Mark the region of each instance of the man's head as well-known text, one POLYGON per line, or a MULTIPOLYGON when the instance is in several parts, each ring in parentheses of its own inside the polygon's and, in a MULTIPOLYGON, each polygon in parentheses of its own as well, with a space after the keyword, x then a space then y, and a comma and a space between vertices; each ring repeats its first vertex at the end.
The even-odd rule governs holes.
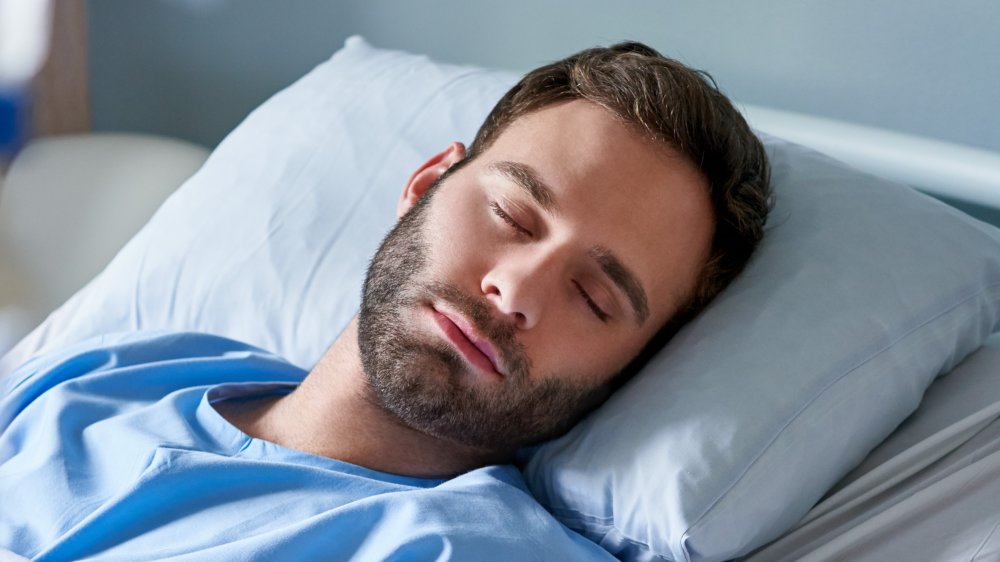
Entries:
POLYGON ((473 447, 506 451, 559 434, 607 396, 609 391, 713 297, 740 271, 760 237, 767 209, 768 169, 763 149, 733 106, 700 74, 635 43, 588 50, 528 74, 495 106, 468 151, 455 142, 411 175, 400 202, 400 221, 380 247, 369 269, 359 321, 359 342, 364 367, 376 402, 416 429, 473 447))

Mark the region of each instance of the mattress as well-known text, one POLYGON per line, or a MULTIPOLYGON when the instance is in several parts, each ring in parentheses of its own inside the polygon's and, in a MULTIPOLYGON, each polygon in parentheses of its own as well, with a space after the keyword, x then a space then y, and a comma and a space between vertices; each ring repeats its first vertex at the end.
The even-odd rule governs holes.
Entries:
POLYGON ((793 529, 741 560, 756 562, 791 560, 813 562, 832 560, 872 561, 899 560, 1000 560, 1000 349, 984 346, 928 388, 918 410, 902 423, 893 434, 870 453, 863 462, 836 485, 793 529))

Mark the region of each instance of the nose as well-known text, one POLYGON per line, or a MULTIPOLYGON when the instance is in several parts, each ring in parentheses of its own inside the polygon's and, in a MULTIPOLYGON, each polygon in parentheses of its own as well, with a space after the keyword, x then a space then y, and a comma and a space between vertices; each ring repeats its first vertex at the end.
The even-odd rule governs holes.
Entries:
POLYGON ((537 325, 549 300, 553 295, 558 276, 556 260, 551 254, 529 256, 521 254, 498 261, 482 278, 481 289, 486 299, 493 304, 500 313, 520 329, 530 329, 537 325))

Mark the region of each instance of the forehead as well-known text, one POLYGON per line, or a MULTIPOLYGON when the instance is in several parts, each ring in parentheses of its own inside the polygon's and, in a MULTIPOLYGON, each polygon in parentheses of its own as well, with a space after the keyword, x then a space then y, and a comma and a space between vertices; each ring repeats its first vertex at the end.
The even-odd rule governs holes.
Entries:
POLYGON ((507 161, 522 164, 531 169, 553 193, 553 222, 566 240, 579 244, 582 250, 595 244, 610 249, 635 273, 649 294, 650 308, 669 314, 689 294, 708 255, 713 227, 713 215, 706 181, 698 169, 679 153, 664 144, 644 137, 603 108, 587 101, 576 100, 547 107, 519 118, 508 126, 473 164, 476 173, 496 179, 496 164, 507 161))

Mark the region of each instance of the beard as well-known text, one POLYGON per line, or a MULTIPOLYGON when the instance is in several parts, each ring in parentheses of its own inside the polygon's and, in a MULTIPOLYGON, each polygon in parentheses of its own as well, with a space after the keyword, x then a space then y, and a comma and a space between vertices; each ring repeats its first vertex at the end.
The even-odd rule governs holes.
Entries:
POLYGON ((533 378, 530 360, 517 341, 515 327, 497 320, 485 298, 475 298, 446 283, 427 279, 430 267, 424 230, 430 201, 447 174, 440 178, 386 236, 371 262, 366 277, 359 316, 358 339, 363 368, 375 403, 410 427, 433 436, 478 449, 494 451, 509 451, 559 436, 607 396, 607 386, 577 387, 558 377, 533 378), (499 385, 474 384, 478 375, 451 344, 417 329, 414 320, 421 308, 434 302, 444 302, 464 316, 493 346, 507 371, 499 385))

